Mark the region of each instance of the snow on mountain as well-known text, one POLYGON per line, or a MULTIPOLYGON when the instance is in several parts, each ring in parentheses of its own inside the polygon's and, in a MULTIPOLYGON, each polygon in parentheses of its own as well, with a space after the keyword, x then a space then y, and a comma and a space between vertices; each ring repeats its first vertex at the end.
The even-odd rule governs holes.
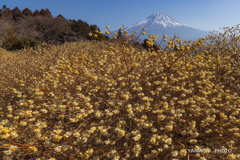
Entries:
POLYGON ((134 27, 140 26, 145 27, 143 26, 147 26, 162 25, 164 28, 169 27, 184 26, 188 26, 182 23, 177 21, 169 16, 168 16, 165 14, 161 12, 157 12, 153 14, 139 22, 125 29, 128 30, 134 27))
POLYGON ((209 34, 209 32, 193 28, 185 24, 180 22, 169 16, 161 12, 156 12, 144 19, 124 29, 126 30, 130 33, 135 33, 133 32, 138 31, 139 34, 145 26, 146 28, 145 33, 147 34, 140 36, 141 40, 141 42, 146 38, 148 38, 148 35, 152 33, 154 35, 158 35, 157 41, 160 42, 162 38, 162 35, 167 35, 168 39, 174 37, 174 35, 178 35, 181 40, 190 40, 197 39, 201 37, 203 37, 209 34))

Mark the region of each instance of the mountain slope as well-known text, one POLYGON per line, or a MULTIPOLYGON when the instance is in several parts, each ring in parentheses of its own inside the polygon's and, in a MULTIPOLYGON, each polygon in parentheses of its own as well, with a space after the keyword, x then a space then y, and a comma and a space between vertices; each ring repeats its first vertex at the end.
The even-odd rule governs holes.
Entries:
POLYGON ((170 17, 165 14, 160 12, 156 12, 141 21, 134 24, 133 25, 126 28, 124 29, 126 30, 130 33, 135 33, 133 32, 138 31, 140 33, 143 28, 146 27, 145 31, 146 35, 139 37, 142 39, 148 38, 148 35, 152 33, 154 35, 158 35, 157 42, 160 42, 163 34, 168 36, 168 39, 173 37, 174 35, 178 35, 181 40, 190 40, 197 39, 201 37, 203 37, 209 34, 209 32, 193 28, 182 23, 170 17))

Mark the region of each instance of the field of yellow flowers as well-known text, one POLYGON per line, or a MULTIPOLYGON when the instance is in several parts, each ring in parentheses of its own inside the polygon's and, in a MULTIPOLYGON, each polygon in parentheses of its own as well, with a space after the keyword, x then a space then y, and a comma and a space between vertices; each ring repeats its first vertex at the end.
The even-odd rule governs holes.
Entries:
MULTIPOLYGON (((164 48, 159 46, 159 50, 152 50, 151 47, 156 44, 154 35, 149 35, 150 39, 146 44, 150 47, 149 51, 138 51, 131 43, 135 36, 124 31, 125 40, 120 42, 116 37, 116 42, 106 42, 92 41, 69 43, 59 46, 48 45, 34 49, 25 49, 20 51, 10 52, 0 49, 0 93, 0 126, 0 159, 47 160, 73 160, 84 159, 103 160, 107 159, 118 160, 165 159, 180 160, 184 159, 188 160, 197 159, 205 160, 210 159, 226 159, 231 160, 240 159, 240 66, 239 25, 231 28, 226 27, 224 33, 214 32, 210 35, 197 41, 183 42, 177 37, 167 40, 167 36, 163 36, 163 41, 167 41, 169 45, 164 48)), ((106 34, 111 34, 108 25, 106 34)), ((93 36, 97 37, 96 33, 89 33, 93 36)), ((139 34, 144 34, 145 29, 139 34)))

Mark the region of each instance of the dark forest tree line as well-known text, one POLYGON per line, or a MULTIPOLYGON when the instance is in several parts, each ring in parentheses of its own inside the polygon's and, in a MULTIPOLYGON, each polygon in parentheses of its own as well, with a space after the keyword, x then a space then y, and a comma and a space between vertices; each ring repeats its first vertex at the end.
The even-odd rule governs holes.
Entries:
MULTIPOLYGON (((100 29, 95 25, 89 25, 88 23, 81 20, 68 20, 61 15, 61 14, 54 18, 48 9, 35 10, 33 13, 30 9, 26 8, 21 11, 17 6, 12 10, 3 5, 2 9, 0 9, 0 47, 10 50, 21 49, 25 47, 33 47, 44 42, 50 42, 54 44, 62 44, 66 42, 71 42, 90 39, 89 40, 97 39, 93 37, 89 37, 89 32, 93 32, 100 29)), ((98 39, 102 40, 103 36, 99 34, 98 39)))
MULTIPOLYGON (((101 40, 110 38, 106 35, 94 32, 101 29, 96 25, 89 25, 88 23, 81 20, 74 20, 64 18, 60 13, 57 17, 53 17, 49 9, 35 10, 33 13, 30 9, 26 8, 21 11, 17 6, 12 10, 3 5, 2 9, 0 9, 0 47, 9 50, 16 50, 21 49, 27 47, 34 47, 40 45, 44 42, 54 44, 62 44, 66 42, 74 42, 84 40, 101 40), (98 35, 98 38, 89 35, 90 32, 98 35)), ((141 44, 137 42, 134 45, 141 48, 142 47, 148 50, 149 49, 146 45, 145 42, 141 44)), ((120 41, 126 41, 120 29, 117 37, 120 41)))

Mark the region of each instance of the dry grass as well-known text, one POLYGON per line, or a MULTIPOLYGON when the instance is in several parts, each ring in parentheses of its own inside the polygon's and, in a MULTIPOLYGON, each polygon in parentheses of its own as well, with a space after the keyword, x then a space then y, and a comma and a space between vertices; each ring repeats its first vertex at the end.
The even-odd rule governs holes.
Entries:
MULTIPOLYGON (((0 89, 2 94, 0 98, 1 105, 0 140, 0 153, 3 159, 126 159, 240 159, 239 149, 240 145, 239 136, 240 118, 239 114, 240 108, 240 79, 239 30, 238 26, 231 28, 225 28, 225 34, 216 33, 212 36, 207 37, 196 42, 182 42, 176 38, 168 42, 168 46, 163 50, 149 52, 145 51, 141 52, 128 45, 129 41, 121 43, 92 42, 68 43, 61 46, 50 46, 34 50, 27 50, 15 52, 0 51, 1 75, 0 89), (211 149, 210 153, 203 152, 193 153, 190 149, 201 149, 205 151, 211 149), (229 151, 225 153, 214 152, 215 149, 225 149, 229 151), (188 53, 198 50, 198 55, 188 53), (179 50, 172 50, 177 43, 179 50)), ((151 35, 152 39, 148 43, 149 47, 153 45, 155 37, 151 35)), ((126 41, 131 37, 125 32, 126 41)))

